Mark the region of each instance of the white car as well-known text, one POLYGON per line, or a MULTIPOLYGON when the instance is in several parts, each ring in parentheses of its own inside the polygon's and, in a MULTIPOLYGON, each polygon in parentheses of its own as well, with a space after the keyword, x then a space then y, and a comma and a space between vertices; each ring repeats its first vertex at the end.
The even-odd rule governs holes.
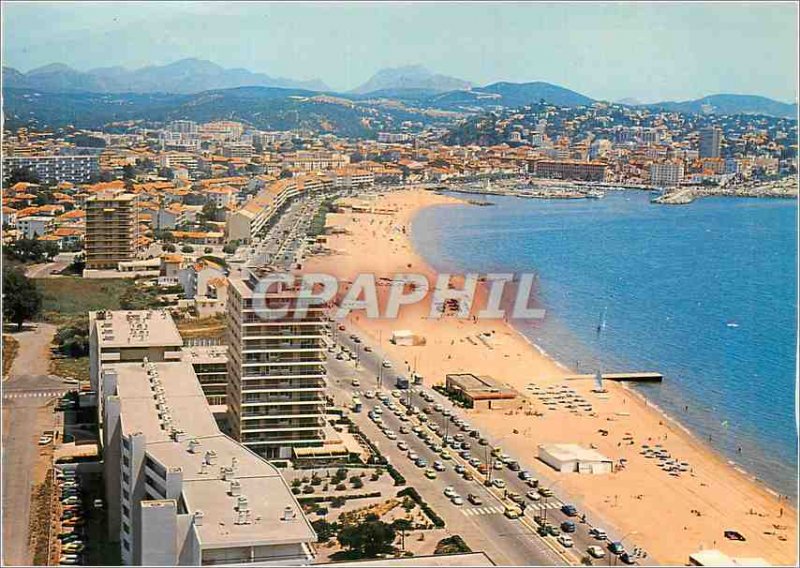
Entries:
POLYGON ((594 545, 587 548, 587 553, 591 556, 595 558, 600 559, 605 557, 605 551, 599 546, 594 545))
POLYGON ((458 495, 453 495, 455 496, 451 497, 451 501, 454 505, 459 506, 463 505, 464 503, 463 499, 462 497, 458 495))
POLYGON ((390 369, 392 366, 391 362, 387 360, 384 360, 381 365, 382 365, 382 367, 386 369, 390 369))
POLYGON ((364 393, 364 397, 367 399, 372 399, 376 396, 375 395, 374 391, 369 390, 364 393))
POLYGON ((569 548, 574 546, 574 544, 573 540, 570 536, 565 534, 561 534, 557 539, 557 540, 560 544, 566 548, 569 548))
POLYGON ((407 451, 409 447, 408 448, 408 444, 404 441, 403 442, 402 440, 398 442, 397 447, 402 451, 407 451))
POLYGON ((394 431, 388 430, 385 433, 386 437, 391 440, 395 440, 397 439, 397 435, 394 431))
POLYGON ((505 481, 501 479, 495 478, 492 482, 492 483, 496 488, 503 489, 507 486, 505 481))
POLYGON ((413 451, 409 451, 407 455, 408 458, 412 461, 416 461, 419 457, 417 453, 413 451))
POLYGON ((533 501, 538 501, 542 498, 541 497, 536 491, 529 491, 525 494, 527 498, 533 501))
POLYGON ((443 492, 446 497, 451 498, 457 495, 457 493, 454 487, 452 486, 446 486, 443 492))

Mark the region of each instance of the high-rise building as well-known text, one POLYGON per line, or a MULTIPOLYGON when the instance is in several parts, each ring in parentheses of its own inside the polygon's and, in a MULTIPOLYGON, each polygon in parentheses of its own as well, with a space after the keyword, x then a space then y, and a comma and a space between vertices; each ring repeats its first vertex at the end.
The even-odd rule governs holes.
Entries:
POLYGON ((120 544, 122 565, 165 566, 249 565, 260 566, 310 565, 314 558, 315 533, 288 485, 276 468, 218 430, 192 366, 187 362, 156 363, 144 360, 139 362, 106 364, 102 373, 104 399, 103 458, 109 539, 120 544))
POLYGON ((86 199, 86 231, 85 238, 86 260, 86 269, 117 269, 118 263, 134 260, 138 233, 137 195, 126 193, 103 192, 86 199))
POLYGON ((722 132, 720 128, 716 127, 709 127, 700 130, 699 145, 699 154, 700 158, 719 158, 721 154, 721 144, 722 132))
POLYGON ((655 163, 650 166, 650 177, 651 185, 658 187, 666 187, 679 185, 683 179, 684 173, 684 167, 683 163, 679 161, 673 162, 655 163))
POLYGON ((38 178, 43 183, 53 184, 62 182, 79 183, 89 183, 93 177, 99 174, 99 155, 44 155, 22 156, 7 156, 3 158, 3 176, 4 182, 8 182, 13 171, 24 170, 29 172, 38 178))
POLYGON ((294 448, 320 446, 324 439, 325 392, 327 379, 323 339, 326 323, 323 309, 317 305, 303 312, 298 301, 298 290, 287 286, 270 286, 264 293, 260 288, 260 279, 273 273, 263 269, 250 269, 241 276, 230 278, 227 313, 229 358, 227 403, 229 428, 233 437, 253 451, 268 459, 292 458, 294 448))

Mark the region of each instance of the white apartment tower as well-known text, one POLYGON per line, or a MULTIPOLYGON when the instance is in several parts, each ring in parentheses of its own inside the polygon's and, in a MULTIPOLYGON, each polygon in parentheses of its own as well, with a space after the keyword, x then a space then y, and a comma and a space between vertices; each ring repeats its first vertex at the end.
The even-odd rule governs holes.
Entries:
POLYGON ((320 446, 324 439, 325 392, 327 380, 323 339, 326 322, 322 306, 309 307, 305 313, 299 309, 298 298, 299 290, 285 285, 271 285, 264 294, 258 290, 262 278, 275 274, 265 269, 249 269, 240 276, 230 278, 227 315, 229 360, 227 401, 229 425, 233 438, 266 459, 291 459, 294 448, 320 446))

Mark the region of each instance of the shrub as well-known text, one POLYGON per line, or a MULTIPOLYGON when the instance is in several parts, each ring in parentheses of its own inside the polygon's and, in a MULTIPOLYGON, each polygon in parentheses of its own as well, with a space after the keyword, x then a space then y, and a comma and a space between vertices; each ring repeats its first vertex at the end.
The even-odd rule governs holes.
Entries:
POLYGON ((338 491, 342 491, 346 490, 346 485, 343 483, 339 483, 336 487, 335 489, 338 491))
POLYGON ((362 480, 361 479, 356 477, 354 482, 353 480, 352 485, 354 489, 359 489, 363 488, 364 484, 362 480))

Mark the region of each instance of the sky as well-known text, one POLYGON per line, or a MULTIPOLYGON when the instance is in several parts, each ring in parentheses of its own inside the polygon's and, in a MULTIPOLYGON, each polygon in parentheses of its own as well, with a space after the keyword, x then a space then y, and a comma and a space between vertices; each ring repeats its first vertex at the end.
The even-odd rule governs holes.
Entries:
POLYGON ((207 59, 225 67, 242 67, 269 75, 299 79, 320 79, 334 89, 343 91, 355 88, 381 68, 421 63, 433 71, 483 85, 498 81, 547 81, 602 100, 636 99, 640 102, 692 99, 719 93, 757 94, 788 102, 797 101, 797 6, 794 2, 686 3, 443 3, 372 3, 54 2, 3 2, 3 65, 25 71, 54 62, 64 63, 79 70, 119 65, 130 68, 164 64, 188 57, 207 59))

